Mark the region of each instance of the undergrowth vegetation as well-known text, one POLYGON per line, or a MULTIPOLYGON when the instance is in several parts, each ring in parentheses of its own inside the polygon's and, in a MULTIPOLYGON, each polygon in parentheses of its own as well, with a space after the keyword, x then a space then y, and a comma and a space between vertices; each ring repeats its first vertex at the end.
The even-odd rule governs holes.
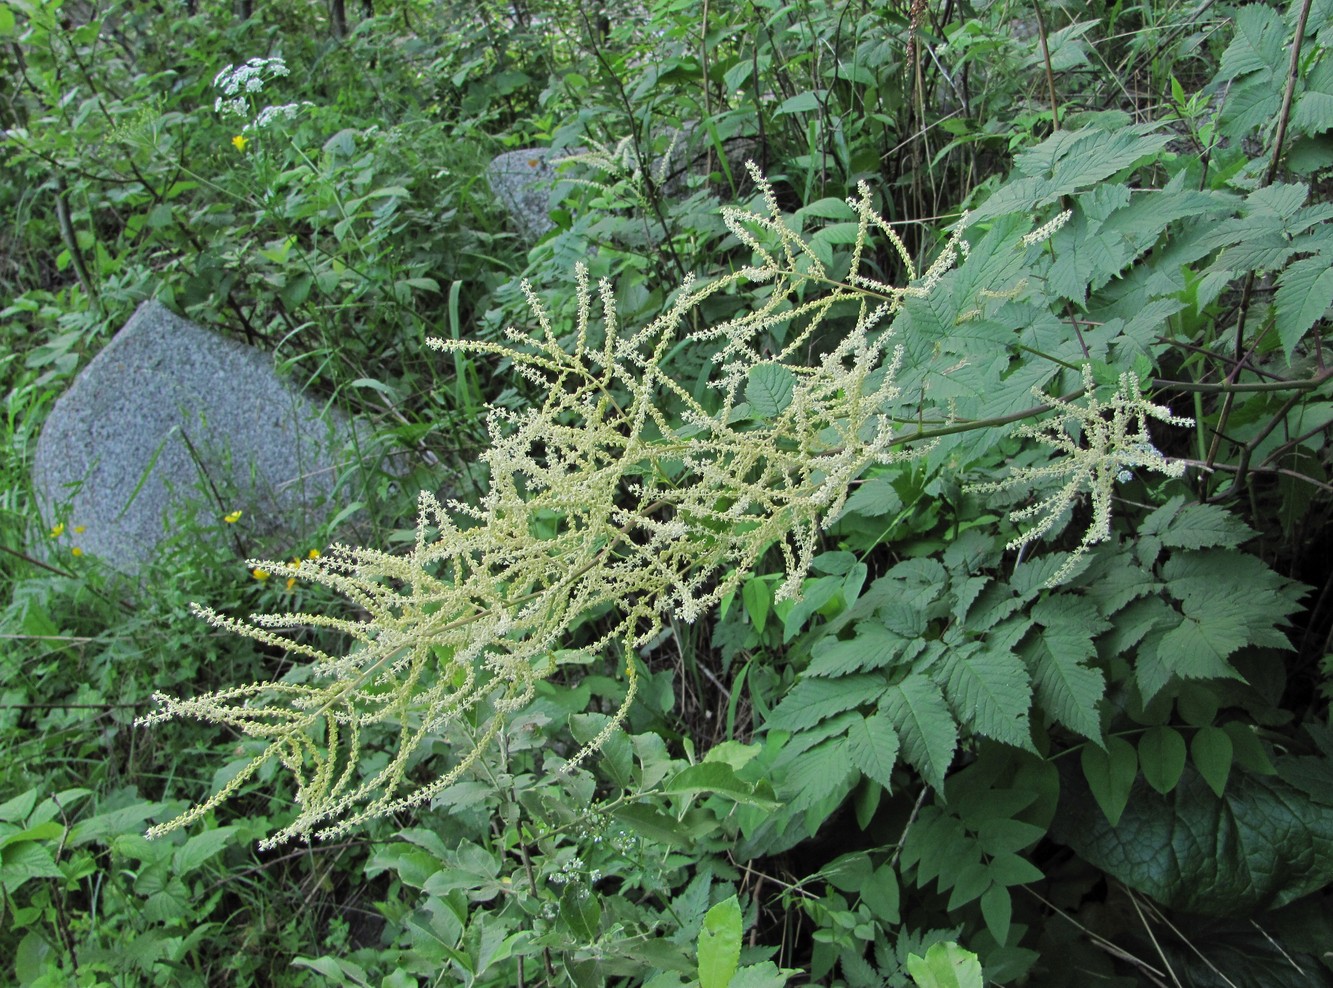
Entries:
POLYGON ((6 981, 26 986, 87 985, 960 985, 1333 985, 1333 608, 1329 516, 1333 377, 1322 348, 1333 292, 1333 3, 1032 4, 612 3, 596 18, 575 3, 173 4, 0 1, 0 357, 7 437, 0 495, 0 941, 6 981), (185 521, 141 582, 79 548, 80 521, 39 500, 28 477, 37 434, 61 391, 147 298, 268 352, 292 382, 361 420, 398 472, 344 482, 340 515, 274 560, 255 559, 228 504, 185 521), (528 148, 557 171, 536 239, 507 215, 485 174, 497 153, 528 148))

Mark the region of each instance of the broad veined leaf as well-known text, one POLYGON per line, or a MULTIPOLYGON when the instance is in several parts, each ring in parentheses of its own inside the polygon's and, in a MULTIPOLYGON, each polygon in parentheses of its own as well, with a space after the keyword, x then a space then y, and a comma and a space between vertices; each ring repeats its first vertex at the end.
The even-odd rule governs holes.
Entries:
POLYGON ((1160 793, 1166 794, 1173 790, 1178 781, 1185 766, 1187 751, 1185 741, 1178 731, 1165 725, 1148 728, 1140 738, 1138 748, 1139 762, 1145 781, 1160 793))
POLYGON ((1198 773, 1187 766, 1176 788, 1165 797, 1138 781, 1118 825, 1112 827, 1098 809, 1081 794, 1087 791, 1073 773, 1066 771, 1060 810, 1053 826, 1054 835, 1090 863, 1167 907, 1206 916, 1245 916, 1284 905, 1333 882, 1333 806, 1322 805, 1276 777, 1233 774, 1223 797, 1218 797, 1198 773))
POLYGON ((847 733, 848 747, 852 762, 863 774, 888 790, 892 790, 891 775, 899 753, 899 738, 889 718, 881 712, 868 717, 859 718, 853 721, 847 733))
POLYGON ((743 918, 737 899, 734 895, 712 907, 705 916, 699 935, 697 950, 699 982, 701 988, 727 988, 738 967, 743 929, 743 918))
POLYGON ((601 915, 600 897, 586 886, 580 883, 569 883, 565 888, 560 901, 560 917, 569 928, 582 942, 593 943, 599 935, 601 915))
POLYGON ((1195 767, 1208 785, 1219 798, 1224 795, 1233 760, 1233 745, 1230 737, 1225 730, 1214 726, 1206 726, 1198 729, 1190 743, 1190 755, 1195 767))
POLYGON ((924 957, 913 954, 907 957, 908 971, 919 988, 982 988, 984 983, 981 966, 977 956, 954 943, 936 943, 929 948, 924 957))
POLYGON ((706 762, 685 768, 663 784, 660 791, 669 795, 695 795, 706 792, 716 793, 741 803, 773 809, 780 805, 771 798, 771 790, 765 792, 766 786, 762 784, 757 786, 738 778, 730 765, 719 761, 706 762))
POLYGON ((888 476, 872 477, 860 484, 847 500, 843 511, 848 514, 854 513, 872 517, 876 517, 900 511, 903 507, 901 499, 888 476))
POLYGON ((1138 755, 1134 746, 1120 736, 1107 737, 1105 750, 1090 744, 1084 745, 1081 755, 1081 765, 1084 777, 1095 800, 1111 826, 1117 824, 1127 804, 1138 770, 1138 755))
POLYGON ((749 370, 745 391, 745 396, 754 414, 760 418, 775 418, 791 405, 795 380, 793 372, 783 365, 771 363, 760 363, 749 370))
POLYGON ((938 686, 924 675, 915 672, 887 691, 880 702, 896 728, 906 760, 915 767, 929 785, 938 790, 943 786, 944 775, 953 758, 958 742, 958 730, 938 686))

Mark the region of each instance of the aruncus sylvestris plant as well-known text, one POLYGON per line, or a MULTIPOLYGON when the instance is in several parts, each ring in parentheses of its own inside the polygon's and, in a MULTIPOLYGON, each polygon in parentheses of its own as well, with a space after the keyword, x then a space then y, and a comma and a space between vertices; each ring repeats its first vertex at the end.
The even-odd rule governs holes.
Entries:
MULTIPOLYGON (((505 358, 547 394, 541 406, 489 412, 489 490, 476 507, 421 494, 415 543, 406 555, 338 545, 319 558, 302 560, 292 575, 340 592, 367 617, 363 621, 309 613, 252 615, 248 623, 196 606, 209 623, 311 659, 307 681, 253 683, 184 700, 157 694, 159 710, 140 721, 148 725, 183 716, 224 724, 266 744, 218 793, 149 833, 157 836, 193 822, 222 802, 267 764, 277 760, 296 777, 299 813, 268 845, 298 837, 334 837, 367 820, 422 804, 459 779, 496 738, 507 718, 531 699, 537 682, 554 674, 572 629, 583 614, 609 609, 615 616, 583 653, 610 653, 623 662, 629 689, 618 714, 569 764, 597 750, 622 721, 635 694, 634 651, 659 633, 666 612, 693 622, 738 587, 763 555, 776 546, 785 563, 779 599, 798 596, 822 530, 839 516, 854 481, 871 465, 903 461, 926 447, 903 448, 920 433, 902 431, 895 375, 902 357, 886 326, 906 297, 927 295, 966 248, 961 221, 930 269, 919 273, 863 185, 855 200, 858 233, 847 278, 835 283, 803 238, 786 226, 772 189, 751 165, 768 212, 724 208, 726 225, 753 253, 753 264, 706 284, 685 283, 664 313, 638 330, 619 326, 610 283, 592 286, 582 265, 576 273, 577 310, 572 345, 562 342, 549 312, 525 285, 537 325, 536 339, 511 328, 508 343, 432 340, 433 347, 505 358), (688 321, 713 295, 747 290, 764 300, 755 309, 684 336, 686 342, 714 345, 719 407, 710 411, 671 376, 667 360, 688 321), (908 287, 892 287, 863 272, 866 243, 876 230, 886 236, 908 267, 908 287), (423 742, 442 736, 460 740, 453 765, 424 784, 408 777, 423 742), (853 316, 851 327, 814 363, 796 363, 834 313, 853 316), (354 644, 337 656, 287 636, 303 626, 342 632, 354 644), (365 770, 362 745, 372 728, 398 733, 387 763, 365 770), (780 352, 764 356, 759 341, 780 324, 791 330, 780 352)), ((249 565, 276 571, 282 564, 252 559, 249 565)))

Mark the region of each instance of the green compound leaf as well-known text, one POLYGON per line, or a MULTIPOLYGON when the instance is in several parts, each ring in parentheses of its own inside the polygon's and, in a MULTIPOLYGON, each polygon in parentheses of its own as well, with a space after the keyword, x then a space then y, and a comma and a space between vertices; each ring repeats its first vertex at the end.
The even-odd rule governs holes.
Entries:
POLYGON ((747 377, 745 396, 755 416, 762 419, 769 419, 780 415, 792 402, 795 378, 790 369, 779 364, 765 363, 751 367, 747 377))
POLYGON ((891 774, 897 759, 900 745, 898 736, 890 719, 881 712, 874 715, 853 720, 848 732, 848 748, 853 764, 864 774, 887 790, 891 790, 891 774))
POLYGON ((738 967, 743 926, 743 917, 736 897, 734 895, 711 908, 705 916, 699 935, 697 951, 700 988, 727 988, 738 967))
POLYGON ((1118 825, 1113 827, 1081 792, 1086 792, 1072 772, 1065 771, 1060 810, 1052 834, 1086 860, 1131 888, 1148 895, 1167 907, 1209 917, 1248 916, 1287 904, 1333 882, 1333 806, 1324 805, 1277 778, 1238 773, 1231 777, 1221 798, 1197 772, 1187 766, 1173 792, 1163 797, 1143 782, 1136 783, 1118 825))
POLYGON ((1173 790, 1180 778, 1186 762, 1187 753, 1185 741, 1178 731, 1168 726, 1157 726, 1146 731, 1140 739, 1138 749, 1140 767, 1146 782, 1160 793, 1167 794, 1173 790))
POLYGON ((1029 712, 1032 701, 1032 688, 1028 674, 1021 660, 1010 651, 978 643, 946 650, 943 656, 941 676, 949 703, 962 721, 978 733, 1019 748, 1032 749, 1029 712))

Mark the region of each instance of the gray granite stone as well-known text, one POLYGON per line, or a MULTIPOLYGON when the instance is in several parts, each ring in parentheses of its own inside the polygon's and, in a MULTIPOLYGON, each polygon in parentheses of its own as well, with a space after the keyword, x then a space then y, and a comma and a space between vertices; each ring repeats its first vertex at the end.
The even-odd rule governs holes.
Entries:
MULTIPOLYGON (((487 177, 493 193, 510 217, 519 235, 529 243, 534 243, 555 226, 548 215, 561 193, 561 179, 594 180, 606 175, 588 160, 579 160, 588 153, 587 148, 571 147, 556 149, 535 147, 505 152, 493 158, 487 169, 487 177)), ((664 193, 671 197, 686 192, 686 173, 706 160, 700 149, 692 147, 694 127, 679 130, 667 127, 658 135, 656 153, 650 164, 651 173, 665 177, 664 193)), ((743 158, 732 164, 737 168, 743 158)))
POLYGON ((534 242, 555 226, 549 218, 551 194, 558 180, 558 170, 554 162, 571 154, 567 149, 555 150, 547 148, 532 148, 505 152, 495 157, 487 167, 487 177, 493 193, 510 217, 521 237, 526 241, 534 242))
POLYGON ((153 301, 143 303, 124 327, 85 368, 51 410, 36 447, 33 478, 48 524, 65 523, 62 542, 97 556, 120 571, 133 575, 150 562, 161 544, 187 523, 192 534, 211 531, 258 556, 284 555, 300 550, 330 513, 337 481, 356 466, 352 426, 344 417, 326 412, 277 376, 269 354, 211 333, 153 301), (223 515, 238 508, 244 513, 234 526, 223 523, 223 515))

